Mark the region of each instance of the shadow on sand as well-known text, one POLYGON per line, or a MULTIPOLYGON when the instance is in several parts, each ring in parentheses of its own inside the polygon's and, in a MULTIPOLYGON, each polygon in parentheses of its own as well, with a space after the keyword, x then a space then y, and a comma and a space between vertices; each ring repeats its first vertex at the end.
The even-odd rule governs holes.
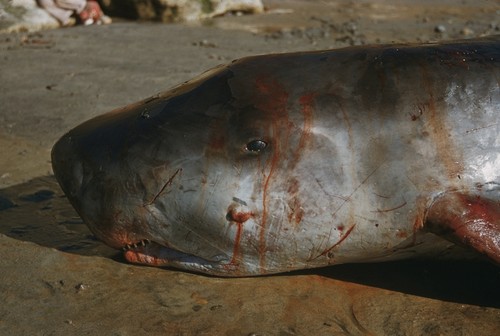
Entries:
MULTIPOLYGON (((308 275, 316 275, 439 300, 489 307, 500 308, 500 268, 489 263, 473 262, 416 260, 370 264, 353 264, 287 273, 279 276, 308 275)), ((62 251, 83 255, 98 255, 124 262, 121 254, 96 240, 70 205, 53 176, 47 176, 34 179, 28 182, 0 190, 0 232, 15 239, 33 242, 40 245, 55 248, 62 251)))

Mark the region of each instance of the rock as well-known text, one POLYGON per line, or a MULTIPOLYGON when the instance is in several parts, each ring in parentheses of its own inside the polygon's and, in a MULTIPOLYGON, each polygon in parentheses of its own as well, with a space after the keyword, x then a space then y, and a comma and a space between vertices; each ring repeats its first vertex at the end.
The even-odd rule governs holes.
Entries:
POLYGON ((25 32, 31 32, 38 31, 42 29, 56 28, 59 27, 58 21, 45 11, 37 6, 36 0, 0 0, 0 33, 25 32))
POLYGON ((153 20, 157 20, 165 22, 190 21, 196 21, 202 19, 210 18, 226 14, 231 12, 242 13, 259 13, 264 11, 264 7, 261 0, 101 0, 103 10, 108 14, 114 16, 120 16, 132 19, 153 20))
POLYGON ((246 13, 261 13, 265 10, 261 0, 210 0, 212 7, 212 11, 209 16, 216 16, 223 15, 229 12, 246 13))
POLYGON ((435 26, 434 31, 434 32, 439 33, 444 33, 446 31, 446 27, 443 25, 442 24, 435 26))
POLYGON ((473 36, 475 32, 471 28, 467 27, 464 27, 460 32, 461 35, 468 36, 473 36))

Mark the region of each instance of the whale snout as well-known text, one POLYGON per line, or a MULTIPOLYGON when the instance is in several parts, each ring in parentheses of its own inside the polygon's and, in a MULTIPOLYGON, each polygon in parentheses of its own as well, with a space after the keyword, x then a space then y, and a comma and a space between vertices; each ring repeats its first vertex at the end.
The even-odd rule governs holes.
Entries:
POLYGON ((147 238, 144 227, 148 219, 148 214, 142 206, 140 184, 133 184, 133 176, 125 174, 127 168, 117 159, 125 155, 120 149, 127 138, 125 134, 120 133, 113 123, 104 118, 98 117, 89 124, 79 126, 61 137, 54 145, 52 151, 52 165, 55 176, 67 198, 95 236, 100 240, 115 248, 121 248, 129 244, 134 244, 147 238))
POLYGON ((76 150, 74 144, 70 135, 66 134, 57 141, 52 150, 51 157, 53 170, 57 180, 64 192, 71 201, 76 200, 79 192, 81 190, 83 178, 83 163, 76 150))

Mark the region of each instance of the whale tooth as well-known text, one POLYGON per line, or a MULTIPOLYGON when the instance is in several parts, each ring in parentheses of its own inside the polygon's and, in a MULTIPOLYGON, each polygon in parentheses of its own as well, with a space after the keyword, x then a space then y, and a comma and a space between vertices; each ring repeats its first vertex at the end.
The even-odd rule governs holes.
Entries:
POLYGON ((152 242, 148 239, 144 239, 136 243, 127 244, 123 247, 122 248, 123 251, 127 251, 129 250, 136 249, 141 246, 143 247, 152 242))

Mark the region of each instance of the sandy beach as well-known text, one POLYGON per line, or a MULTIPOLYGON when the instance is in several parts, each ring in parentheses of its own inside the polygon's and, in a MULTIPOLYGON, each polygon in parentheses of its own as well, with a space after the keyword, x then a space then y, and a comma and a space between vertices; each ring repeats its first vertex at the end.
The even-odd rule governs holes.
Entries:
POLYGON ((267 13, 243 16, 229 15, 196 24, 169 24, 127 21, 116 17, 112 25, 64 28, 30 33, 0 34, 0 250, 3 256, 0 261, 0 335, 491 335, 496 335, 500 325, 500 269, 488 263, 411 261, 366 265, 346 265, 268 277, 224 279, 171 270, 126 264, 120 253, 96 241, 66 199, 52 174, 50 154, 53 143, 68 130, 89 118, 153 95, 185 81, 212 67, 245 56, 269 53, 326 49, 377 43, 417 43, 500 34, 500 4, 496 1, 313 1, 265 1, 267 13))

